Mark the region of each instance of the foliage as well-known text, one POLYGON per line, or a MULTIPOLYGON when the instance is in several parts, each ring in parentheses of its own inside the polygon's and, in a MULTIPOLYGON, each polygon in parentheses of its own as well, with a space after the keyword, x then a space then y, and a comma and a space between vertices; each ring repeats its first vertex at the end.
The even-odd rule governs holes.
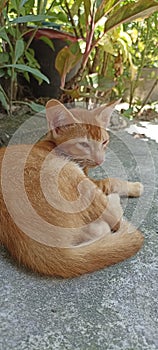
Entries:
MULTIPOLYGON (((121 81, 120 77, 124 72, 125 65, 128 68, 131 81, 133 81, 136 75, 137 69, 132 52, 133 41, 130 34, 125 31, 125 23, 151 15, 154 11, 158 10, 158 5, 157 1, 146 1, 140 0, 136 1, 102 0, 95 1, 91 0, 87 1, 86 0, 68 1, 64 0, 60 2, 60 9, 58 22, 64 24, 66 30, 73 32, 78 40, 78 44, 62 50, 59 53, 56 60, 56 66, 61 76, 61 88, 66 88, 65 92, 76 98, 83 97, 88 97, 104 100, 111 91, 112 86, 114 92, 121 93, 121 81), (75 61, 75 55, 77 63, 80 60, 80 69, 76 77, 69 84, 65 84, 66 75, 71 69, 75 61), (102 78, 102 84, 99 83, 102 78)), ((51 14, 55 16, 59 3, 55 1, 51 14)))
MULTIPOLYGON (((125 78, 131 81, 131 105, 136 85, 135 80, 138 81, 143 66, 149 63, 149 59, 155 55, 156 46, 153 41, 152 49, 149 53, 151 39, 151 35, 157 39, 157 22, 158 1, 142 0, 60 0, 15 0, 8 0, 6 6, 6 0, 1 0, 2 4, 0 7, 0 13, 2 10, 1 21, 0 36, 2 43, 2 48, 0 52, 0 78, 10 78, 10 94, 9 96, 0 85, 0 99, 5 108, 9 107, 11 113, 12 101, 16 98, 17 88, 17 74, 20 70, 24 75, 26 79, 29 79, 29 73, 33 74, 40 82, 44 80, 48 82, 47 78, 41 74, 39 64, 35 59, 33 50, 30 49, 30 44, 40 25, 44 22, 48 25, 49 21, 54 21, 56 25, 62 26, 63 34, 63 38, 68 39, 67 33, 73 34, 76 40, 70 43, 59 52, 56 58, 56 67, 61 77, 61 88, 64 94, 69 95, 73 98, 81 98, 105 101, 105 99, 114 94, 120 97, 124 89, 124 84, 125 78), (67 74, 76 66, 78 67, 76 75, 70 82, 66 82, 67 74), (26 43, 24 39, 29 30, 27 24, 36 24, 35 28, 31 33, 30 40, 26 43), (155 18, 155 26, 153 26, 152 19, 155 18), (153 18, 148 17, 154 12, 153 18), (142 18, 147 18, 144 22, 142 18), (138 22, 131 22, 138 20, 138 22)), ((48 38, 47 43, 53 48, 52 43, 48 38)))
POLYGON ((40 68, 39 64, 35 58, 33 50, 29 47, 30 43, 33 38, 35 31, 33 33, 30 40, 27 43, 24 39, 25 36, 29 31, 26 25, 25 25, 28 21, 33 22, 38 20, 45 19, 46 16, 40 15, 35 16, 34 14, 30 15, 27 15, 27 11, 30 11, 33 4, 33 1, 21 0, 12 0, 7 2, 3 0, 3 9, 0 20, 0 38, 1 42, 0 57, 0 75, 1 81, 10 80, 10 88, 5 90, 0 84, 0 100, 2 104, 10 115, 12 111, 12 104, 13 100, 16 100, 17 94, 17 80, 18 72, 21 72, 28 81, 30 80, 29 73, 31 74, 41 83, 44 79, 48 84, 49 82, 48 78, 40 72, 40 68))
POLYGON ((158 48, 157 44, 158 40, 158 13, 154 13, 152 16, 146 19, 142 22, 137 22, 134 27, 132 23, 130 27, 131 28, 127 28, 131 35, 133 34, 133 44, 131 48, 131 54, 133 58, 134 64, 138 67, 136 76, 134 80, 131 80, 130 91, 130 107, 133 101, 135 91, 142 73, 143 67, 153 67, 158 68, 158 48))

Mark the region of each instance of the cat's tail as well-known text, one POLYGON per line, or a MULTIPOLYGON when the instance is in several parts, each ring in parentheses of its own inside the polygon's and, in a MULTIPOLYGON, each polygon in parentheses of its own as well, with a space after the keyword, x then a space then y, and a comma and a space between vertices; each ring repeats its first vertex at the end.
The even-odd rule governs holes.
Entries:
POLYGON ((65 277, 63 278, 74 277, 86 273, 92 272, 100 269, 120 262, 134 255, 141 247, 144 241, 142 234, 126 221, 123 221, 120 228, 116 233, 108 234, 93 242, 68 248, 57 248, 47 247, 36 242, 36 251, 31 243, 32 253, 29 246, 28 255, 25 255, 25 259, 21 256, 23 262, 34 270, 47 275, 55 275, 65 277), (34 258, 34 252, 36 259, 34 258), (28 258, 26 263, 26 257, 28 258))
POLYGON ((124 220, 121 225, 120 229, 115 233, 107 235, 100 239, 95 241, 90 244, 72 249, 64 253, 69 254, 69 264, 67 264, 63 276, 64 277, 74 276, 94 271, 120 262, 134 255, 141 247, 144 239, 141 233, 137 230, 130 224, 124 220))

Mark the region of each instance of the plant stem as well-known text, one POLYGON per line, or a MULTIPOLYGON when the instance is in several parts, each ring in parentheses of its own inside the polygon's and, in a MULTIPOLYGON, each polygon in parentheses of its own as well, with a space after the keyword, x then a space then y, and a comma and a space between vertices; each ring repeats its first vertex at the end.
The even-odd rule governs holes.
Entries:
POLYGON ((68 15, 70 19, 70 21, 72 25, 72 27, 74 31, 76 37, 78 40, 79 37, 77 32, 75 23, 69 7, 67 0, 65 0, 65 5, 67 12, 68 15))
POLYGON ((57 0, 52 1, 52 2, 49 7, 46 11, 46 14, 49 13, 49 12, 53 6, 56 1, 57 0))
POLYGON ((87 30, 86 41, 86 46, 85 51, 83 55, 82 67, 83 71, 86 66, 88 59, 90 53, 91 53, 93 46, 93 41, 95 26, 95 3, 94 3, 92 11, 90 15, 90 24, 88 20, 87 21, 86 26, 87 30))
MULTIPOLYGON (((30 37, 28 41, 26 46, 25 51, 27 51, 35 36, 38 30, 38 26, 35 30, 34 29, 31 37, 30 37)), ((26 31, 25 34, 30 32, 30 29, 27 33, 26 31)), ((32 32, 32 29, 31 30, 32 32)))
POLYGON ((10 92, 9 107, 9 113, 11 117, 12 115, 12 108, 13 98, 14 84, 14 69, 12 66, 11 71, 11 77, 10 88, 10 92))

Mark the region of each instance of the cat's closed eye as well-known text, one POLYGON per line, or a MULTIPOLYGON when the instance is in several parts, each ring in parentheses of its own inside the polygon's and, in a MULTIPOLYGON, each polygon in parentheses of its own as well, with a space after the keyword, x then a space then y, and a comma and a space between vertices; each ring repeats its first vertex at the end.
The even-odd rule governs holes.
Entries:
POLYGON ((89 148, 89 144, 88 143, 83 141, 84 142, 79 142, 80 145, 85 148, 89 148))

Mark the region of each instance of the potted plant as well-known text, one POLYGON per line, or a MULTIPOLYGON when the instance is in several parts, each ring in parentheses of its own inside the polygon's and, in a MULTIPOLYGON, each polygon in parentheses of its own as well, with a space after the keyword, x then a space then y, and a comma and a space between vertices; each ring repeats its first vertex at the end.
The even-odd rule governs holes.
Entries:
MULTIPOLYGON (((7 6, 3 7, 3 16, 1 16, 1 23, 0 34, 5 48, 9 46, 9 51, 5 50, 1 52, 1 58, 0 77, 4 78, 3 74, 11 79, 11 101, 15 98, 18 73, 20 71, 29 82, 31 80, 31 86, 35 85, 33 93, 37 92, 38 85, 30 76, 30 74, 36 78, 41 86, 41 90, 38 95, 45 95, 44 88, 48 89, 46 95, 50 97, 57 93, 62 91, 73 98, 86 98, 91 96, 104 101, 107 95, 117 81, 116 68, 118 55, 122 61, 124 43, 120 36, 121 31, 117 31, 121 24, 141 17, 148 16, 158 9, 158 5, 157 0, 143 2, 143 0, 133 1, 129 0, 125 2, 118 0, 89 0, 72 1, 62 0, 60 3, 56 0, 52 2, 48 0, 40 0, 36 1, 20 0, 16 0, 16 6, 14 0, 8 0, 7 6), (62 31, 53 27, 46 28, 46 24, 50 26, 52 20, 58 25, 62 25, 62 31), (113 52, 114 60, 110 62, 110 67, 107 57, 110 52, 113 52), (122 48, 117 52, 115 48, 117 42, 122 43, 122 48), (47 55, 45 54, 46 46, 49 51, 47 55), (44 61, 45 68, 41 67, 44 61), (2 22, 6 15, 5 23, 2 22), (55 44, 59 43, 59 49, 55 44), (54 81, 57 74, 57 82, 54 81), (70 74, 74 68, 73 75, 70 74)), ((1 86, 0 95, 1 102, 7 107, 8 103, 6 93, 1 86)), ((7 5, 4 0, 2 5, 7 5)))

